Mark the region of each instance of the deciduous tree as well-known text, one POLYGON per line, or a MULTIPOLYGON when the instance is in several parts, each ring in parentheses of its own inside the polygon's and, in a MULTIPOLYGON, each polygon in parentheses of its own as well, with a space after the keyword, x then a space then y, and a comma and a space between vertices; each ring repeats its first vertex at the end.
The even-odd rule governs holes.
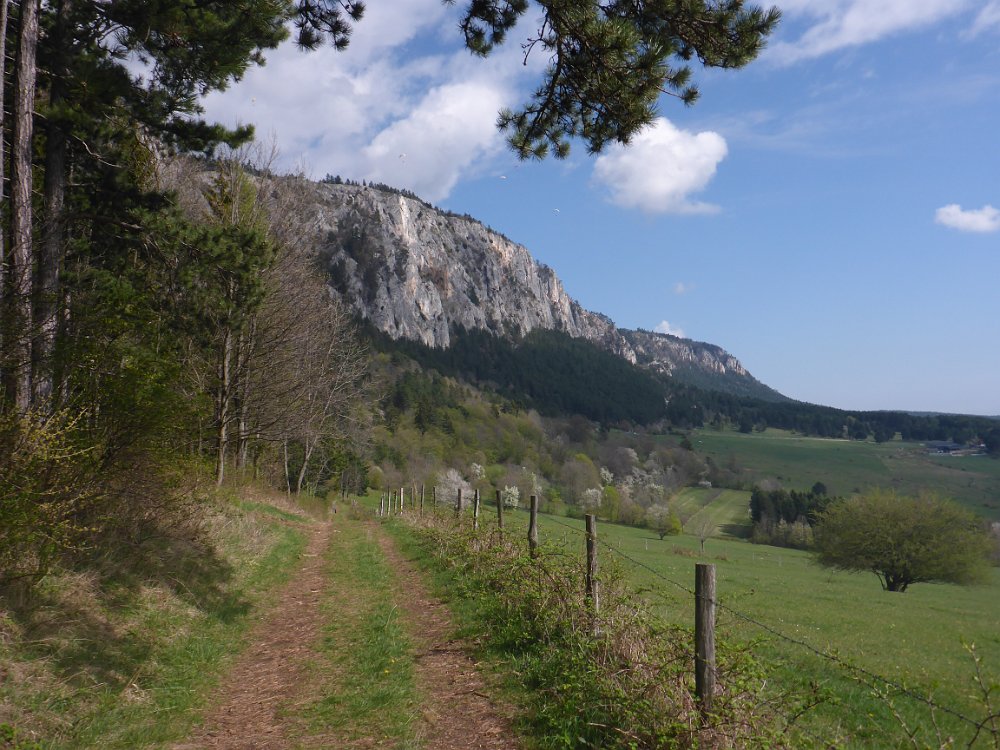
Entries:
POLYGON ((932 496, 906 497, 891 491, 877 490, 835 503, 822 513, 815 531, 817 558, 822 565, 848 571, 870 571, 878 577, 884 590, 903 592, 912 584, 931 581, 965 584, 981 581, 988 569, 987 560, 991 546, 982 521, 953 503, 932 496))

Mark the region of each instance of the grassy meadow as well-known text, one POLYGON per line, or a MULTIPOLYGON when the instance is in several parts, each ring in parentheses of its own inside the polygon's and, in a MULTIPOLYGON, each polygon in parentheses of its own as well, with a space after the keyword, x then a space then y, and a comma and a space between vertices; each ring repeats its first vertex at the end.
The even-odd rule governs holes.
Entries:
POLYGON ((787 489, 808 489, 817 481, 824 483, 831 495, 845 495, 876 486, 893 489, 903 494, 915 494, 923 490, 931 490, 955 500, 981 515, 1000 521, 1000 461, 981 456, 929 455, 923 445, 895 440, 882 443, 812 438, 772 429, 762 433, 744 434, 733 431, 702 429, 693 433, 691 440, 696 452, 712 458, 720 466, 742 468, 755 481, 770 478, 778 479, 787 489))
MULTIPOLYGON (((693 628, 694 563, 707 561, 717 566, 719 639, 733 646, 750 644, 765 673, 764 690, 787 715, 796 702, 819 702, 793 722, 794 746, 867 747, 941 747, 949 736, 965 748, 974 729, 947 711, 952 710, 978 722, 987 714, 974 679, 976 667, 966 646, 974 645, 986 675, 995 683, 1000 679, 1000 571, 995 571, 990 585, 967 587, 919 583, 904 594, 884 593, 874 575, 835 572, 818 567, 807 552, 760 545, 725 537, 709 538, 702 557, 698 537, 688 534, 660 539, 650 530, 600 523, 602 565, 617 566, 655 604, 656 611, 669 622, 693 628), (871 676, 879 676, 945 708, 936 710, 871 676), (811 649, 867 671, 870 675, 855 673, 811 649), (915 732, 916 746, 906 739, 906 732, 915 732)), ((583 521, 542 515, 539 522, 542 541, 564 541, 584 554, 583 521)), ((732 496, 719 495, 717 509, 710 504, 701 510, 730 518, 732 496)), ((526 531, 527 513, 508 514, 507 526, 526 531)), ((485 527, 495 523, 492 513, 485 513, 485 527)), ((975 747, 992 747, 983 736, 975 747)))
MULTIPOLYGON (((764 670, 763 690, 787 716, 798 703, 818 703, 793 720, 793 746, 862 748, 967 746, 976 730, 952 711, 975 722, 987 716, 969 646, 974 646, 987 680, 1000 681, 1000 570, 994 570, 991 584, 971 587, 918 583, 903 595, 883 592, 875 575, 835 572, 817 566, 808 552, 753 544, 736 537, 746 530, 748 492, 689 487, 674 499, 689 533, 661 540, 653 531, 604 523, 599 525, 602 565, 617 566, 655 605, 655 610, 669 622, 693 628, 694 563, 711 562, 717 566, 720 641, 737 648, 749 644, 764 670), (702 556, 696 528, 704 517, 717 524, 702 556), (854 672, 844 664, 862 668, 866 673, 854 672), (932 709, 923 697, 941 707, 932 709)), ((541 540, 564 541, 584 555, 582 520, 540 516, 541 540)), ((527 513, 508 513, 507 526, 526 532, 527 513)), ((496 523, 489 504, 483 514, 484 528, 496 523)), ((993 747, 984 735, 972 747, 993 747)), ((1000 701, 995 688, 991 700, 1000 701)))

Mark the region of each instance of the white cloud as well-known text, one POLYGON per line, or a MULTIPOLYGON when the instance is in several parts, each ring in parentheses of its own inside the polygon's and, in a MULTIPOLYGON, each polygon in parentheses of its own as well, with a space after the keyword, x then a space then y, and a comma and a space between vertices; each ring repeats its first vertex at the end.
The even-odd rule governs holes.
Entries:
POLYGON ((654 329, 654 331, 660 333, 675 336, 681 338, 685 338, 685 334, 683 330, 677 327, 672 326, 667 320, 662 320, 654 329))
POLYGON ((771 45, 767 55, 773 59, 786 63, 817 57, 836 50, 870 43, 888 36, 925 27, 962 12, 974 4, 972 0, 787 0, 781 3, 782 10, 789 18, 806 17, 811 19, 811 25, 797 40, 789 42, 783 41, 771 45))
POLYGON ((437 201, 446 197, 462 175, 485 157, 500 152, 504 144, 495 127, 497 112, 506 99, 499 87, 475 83, 448 84, 433 90, 404 118, 397 120, 379 133, 363 151, 369 165, 365 171, 375 179, 399 187, 404 187, 431 201, 437 201))
POLYGON ((694 289, 694 284, 687 283, 683 282, 676 282, 673 287, 674 294, 680 296, 686 294, 694 289))
POLYGON ((979 209, 963 210, 959 204, 951 204, 937 209, 935 216, 935 222, 960 231, 983 233, 988 233, 1000 230, 1000 210, 988 204, 979 209))
POLYGON ((727 146, 723 137, 713 131, 694 133, 677 128, 665 118, 658 118, 653 124, 637 135, 629 146, 613 145, 595 161, 593 180, 609 188, 611 202, 627 208, 637 208, 647 213, 711 213, 718 210, 718 206, 689 200, 690 194, 704 189, 715 173, 718 163, 727 155, 727 146))
POLYGON ((971 31, 973 35, 992 29, 1000 29, 1000 0, 992 0, 980 11, 975 20, 971 31))
POLYGON ((339 53, 328 46, 306 54, 287 44, 267 55, 267 66, 249 70, 244 80, 224 92, 215 92, 204 99, 207 118, 226 124, 254 123, 260 136, 273 136, 280 153, 278 168, 301 170, 316 180, 330 173, 357 180, 375 180, 410 189, 428 200, 442 201, 460 180, 489 168, 489 161, 504 150, 495 126, 498 109, 518 103, 520 83, 538 73, 539 62, 523 65, 523 53, 518 45, 507 45, 485 60, 473 57, 463 46, 456 30, 458 9, 424 0, 390 0, 372 7, 358 27, 347 50, 339 53))

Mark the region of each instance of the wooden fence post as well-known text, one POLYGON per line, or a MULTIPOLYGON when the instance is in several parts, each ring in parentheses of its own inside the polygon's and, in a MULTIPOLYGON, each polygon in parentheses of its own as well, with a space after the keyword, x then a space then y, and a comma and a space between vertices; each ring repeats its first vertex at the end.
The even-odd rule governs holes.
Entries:
POLYGON ((385 493, 380 494, 380 502, 378 514, 379 517, 384 517, 385 493))
POLYGON ((597 578, 598 568, 596 516, 592 514, 585 514, 586 530, 586 540, 587 560, 585 587, 586 596, 592 602, 595 618, 599 611, 600 601, 597 578))
POLYGON ((716 672, 715 647, 715 625, 716 591, 715 564, 697 563, 696 568, 695 597, 696 601, 695 626, 695 664, 696 694, 703 715, 711 710, 715 690, 716 672))
POLYGON ((474 492, 473 511, 473 531, 478 530, 479 526, 480 500, 480 490, 476 489, 474 492))
POLYGON ((432 506, 436 512, 437 507, 437 503, 436 484, 432 488, 432 506))
POLYGON ((536 495, 530 495, 530 512, 528 532, 528 540, 530 557, 533 558, 537 557, 538 537, 537 521, 538 501, 536 495))
POLYGON ((421 516, 424 509, 425 485, 423 483, 420 487, 419 512, 421 516))
POLYGON ((504 517, 502 497, 502 492, 498 489, 496 492, 496 500, 498 524, 498 529, 502 537, 504 526, 504 517))
POLYGON ((458 487, 457 494, 457 499, 455 507, 456 518, 460 518, 461 509, 462 501, 462 489, 458 487))
POLYGON ((399 492, 399 506, 398 506, 400 514, 402 514, 404 510, 405 491, 405 487, 400 487, 399 492))

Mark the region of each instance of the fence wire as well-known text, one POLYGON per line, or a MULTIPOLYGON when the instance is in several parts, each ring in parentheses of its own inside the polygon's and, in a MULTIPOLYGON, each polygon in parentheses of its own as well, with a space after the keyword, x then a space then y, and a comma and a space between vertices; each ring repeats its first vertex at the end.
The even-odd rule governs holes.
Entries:
MULTIPOLYGON (((975 728, 978 734, 995 716, 989 716, 980 720, 974 719, 951 707, 939 703, 928 697, 915 692, 898 682, 822 650, 803 640, 787 635, 772 626, 722 603, 717 597, 715 604, 717 608, 788 643, 795 645, 853 674, 853 679, 875 691, 882 685, 893 690, 897 694, 903 696, 946 714, 975 728)), ((598 545, 607 549, 635 567, 641 568, 663 582, 668 583, 693 597, 695 593, 693 589, 663 574, 651 566, 604 542, 598 537, 598 545)), ((586 535, 586 531, 548 515, 548 521, 571 531, 586 535)))

